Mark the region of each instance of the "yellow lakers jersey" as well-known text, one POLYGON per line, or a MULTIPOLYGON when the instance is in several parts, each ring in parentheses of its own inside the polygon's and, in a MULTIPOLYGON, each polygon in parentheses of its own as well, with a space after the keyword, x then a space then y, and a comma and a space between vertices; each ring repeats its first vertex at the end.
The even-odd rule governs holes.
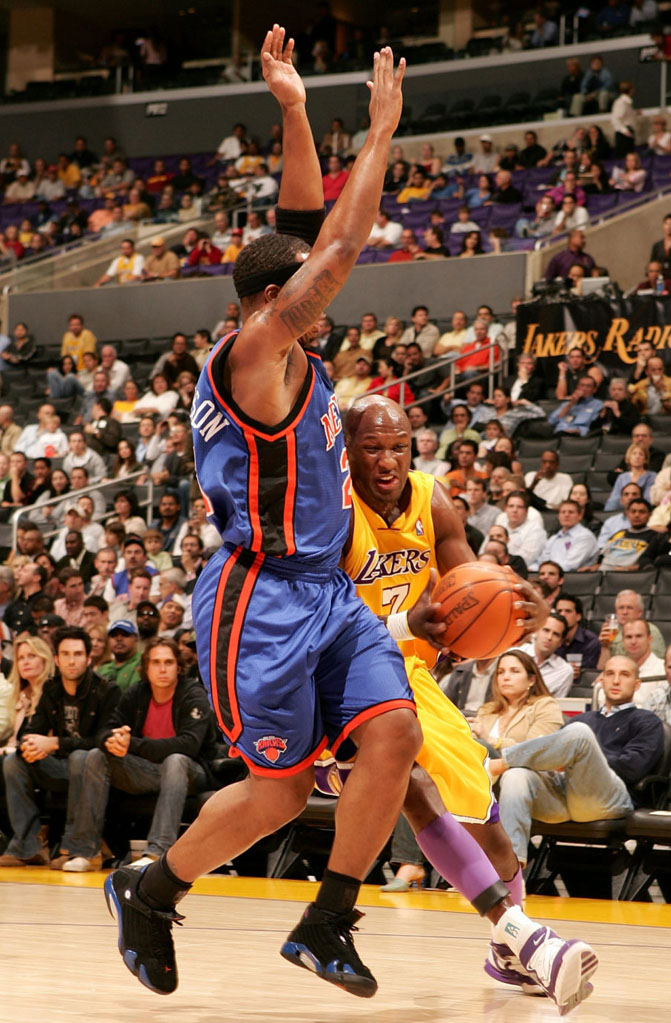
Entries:
MULTIPOLYGON (((344 569, 354 582, 359 596, 375 615, 387 615, 409 610, 417 601, 429 582, 430 568, 437 568, 435 553, 435 539, 431 509, 434 481, 433 476, 412 470, 409 474, 411 497, 406 509, 390 526, 352 490, 354 517, 351 547, 344 561, 344 569)), ((431 666, 436 662, 437 650, 423 640, 399 641, 399 646, 405 658, 414 654, 431 666)))

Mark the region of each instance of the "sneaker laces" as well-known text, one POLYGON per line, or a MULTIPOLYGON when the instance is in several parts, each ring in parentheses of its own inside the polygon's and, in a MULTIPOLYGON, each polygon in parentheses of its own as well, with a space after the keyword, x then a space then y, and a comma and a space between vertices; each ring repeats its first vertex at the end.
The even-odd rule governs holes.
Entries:
POLYGON ((161 925, 150 930, 152 951, 158 960, 164 959, 167 952, 171 958, 174 954, 174 947, 172 939, 172 925, 181 926, 185 916, 178 914, 174 909, 165 911, 150 910, 150 918, 156 921, 161 925))
POLYGON ((529 961, 528 968, 534 972, 538 977, 541 983, 545 986, 549 983, 552 969, 557 954, 561 949, 565 943, 560 937, 548 937, 533 954, 529 961))
POLYGON ((337 935, 339 941, 346 945, 348 951, 352 954, 359 960, 354 944, 352 936, 352 932, 360 930, 356 925, 361 918, 365 915, 359 911, 355 909, 348 913, 332 917, 331 916, 329 921, 337 935))

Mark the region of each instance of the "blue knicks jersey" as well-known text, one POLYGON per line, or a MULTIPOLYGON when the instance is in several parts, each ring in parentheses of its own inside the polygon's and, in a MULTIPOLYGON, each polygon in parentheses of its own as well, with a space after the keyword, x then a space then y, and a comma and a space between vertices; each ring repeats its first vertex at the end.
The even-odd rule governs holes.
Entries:
POLYGON ((193 402, 191 416, 197 477, 206 502, 208 515, 226 543, 316 568, 336 567, 348 533, 351 504, 351 483, 341 421, 333 389, 319 357, 306 352, 308 364, 305 380, 292 410, 284 421, 271 428, 247 416, 217 382, 223 378, 222 365, 237 337, 237 332, 219 341, 201 372, 193 402))

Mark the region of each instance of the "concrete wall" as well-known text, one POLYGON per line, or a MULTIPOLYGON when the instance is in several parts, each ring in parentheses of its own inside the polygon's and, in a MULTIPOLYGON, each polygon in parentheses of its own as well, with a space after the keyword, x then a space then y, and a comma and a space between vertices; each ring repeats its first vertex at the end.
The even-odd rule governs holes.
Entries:
MULTIPOLYGON (((131 157, 184 152, 213 151, 235 120, 242 120, 265 141, 280 111, 263 82, 242 86, 224 86, 53 102, 48 104, 0 105, 0 135, 6 139, 18 139, 31 157, 43 153, 50 157, 60 152, 65 141, 78 133, 86 135, 92 148, 99 149, 106 134, 114 134, 131 157), (147 103, 167 102, 166 116, 146 117, 147 103)), ((586 67, 590 54, 600 49, 596 43, 538 54, 531 52, 409 68, 404 84, 405 106, 417 117, 429 103, 442 102, 449 108, 456 100, 469 97, 477 100, 489 93, 503 93, 504 97, 522 89, 534 95, 540 88, 558 85, 565 72, 566 54, 579 55, 586 67)), ((357 126, 369 103, 364 72, 307 78, 309 115, 316 135, 321 138, 334 114, 341 116, 349 127, 357 126)), ((608 49, 608 64, 616 78, 630 77, 636 84, 636 105, 643 108, 659 104, 659 66, 638 63, 637 53, 648 37, 642 36, 639 41, 612 40, 608 49)))
MULTIPOLYGON (((180 329, 191 333, 202 326, 212 328, 222 317, 227 303, 235 299, 232 280, 227 277, 65 291, 10 295, 9 300, 9 325, 25 319, 38 341, 56 341, 66 328, 68 316, 74 311, 80 312, 101 341, 129 338, 168 336, 180 329)), ((328 312, 338 324, 357 322, 364 311, 374 311, 381 320, 392 314, 409 321, 413 305, 421 302, 428 305, 433 318, 447 319, 458 307, 472 316, 479 304, 487 303, 499 312, 508 312, 512 296, 523 291, 525 254, 515 253, 498 256, 482 256, 467 260, 454 259, 433 263, 368 266, 354 268, 346 287, 330 305, 328 312)))

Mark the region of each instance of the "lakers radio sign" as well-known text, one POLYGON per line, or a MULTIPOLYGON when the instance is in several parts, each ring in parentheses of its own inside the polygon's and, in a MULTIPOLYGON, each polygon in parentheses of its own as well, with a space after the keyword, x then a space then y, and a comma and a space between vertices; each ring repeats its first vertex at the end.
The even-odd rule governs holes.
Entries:
POLYGON ((537 357, 545 370, 549 370, 574 347, 582 347, 589 362, 596 359, 610 369, 625 368, 636 361, 636 350, 640 340, 650 341, 657 350, 671 349, 671 299, 659 299, 650 297, 608 301, 599 299, 570 302, 528 303, 517 308, 517 353, 530 353, 537 357))

